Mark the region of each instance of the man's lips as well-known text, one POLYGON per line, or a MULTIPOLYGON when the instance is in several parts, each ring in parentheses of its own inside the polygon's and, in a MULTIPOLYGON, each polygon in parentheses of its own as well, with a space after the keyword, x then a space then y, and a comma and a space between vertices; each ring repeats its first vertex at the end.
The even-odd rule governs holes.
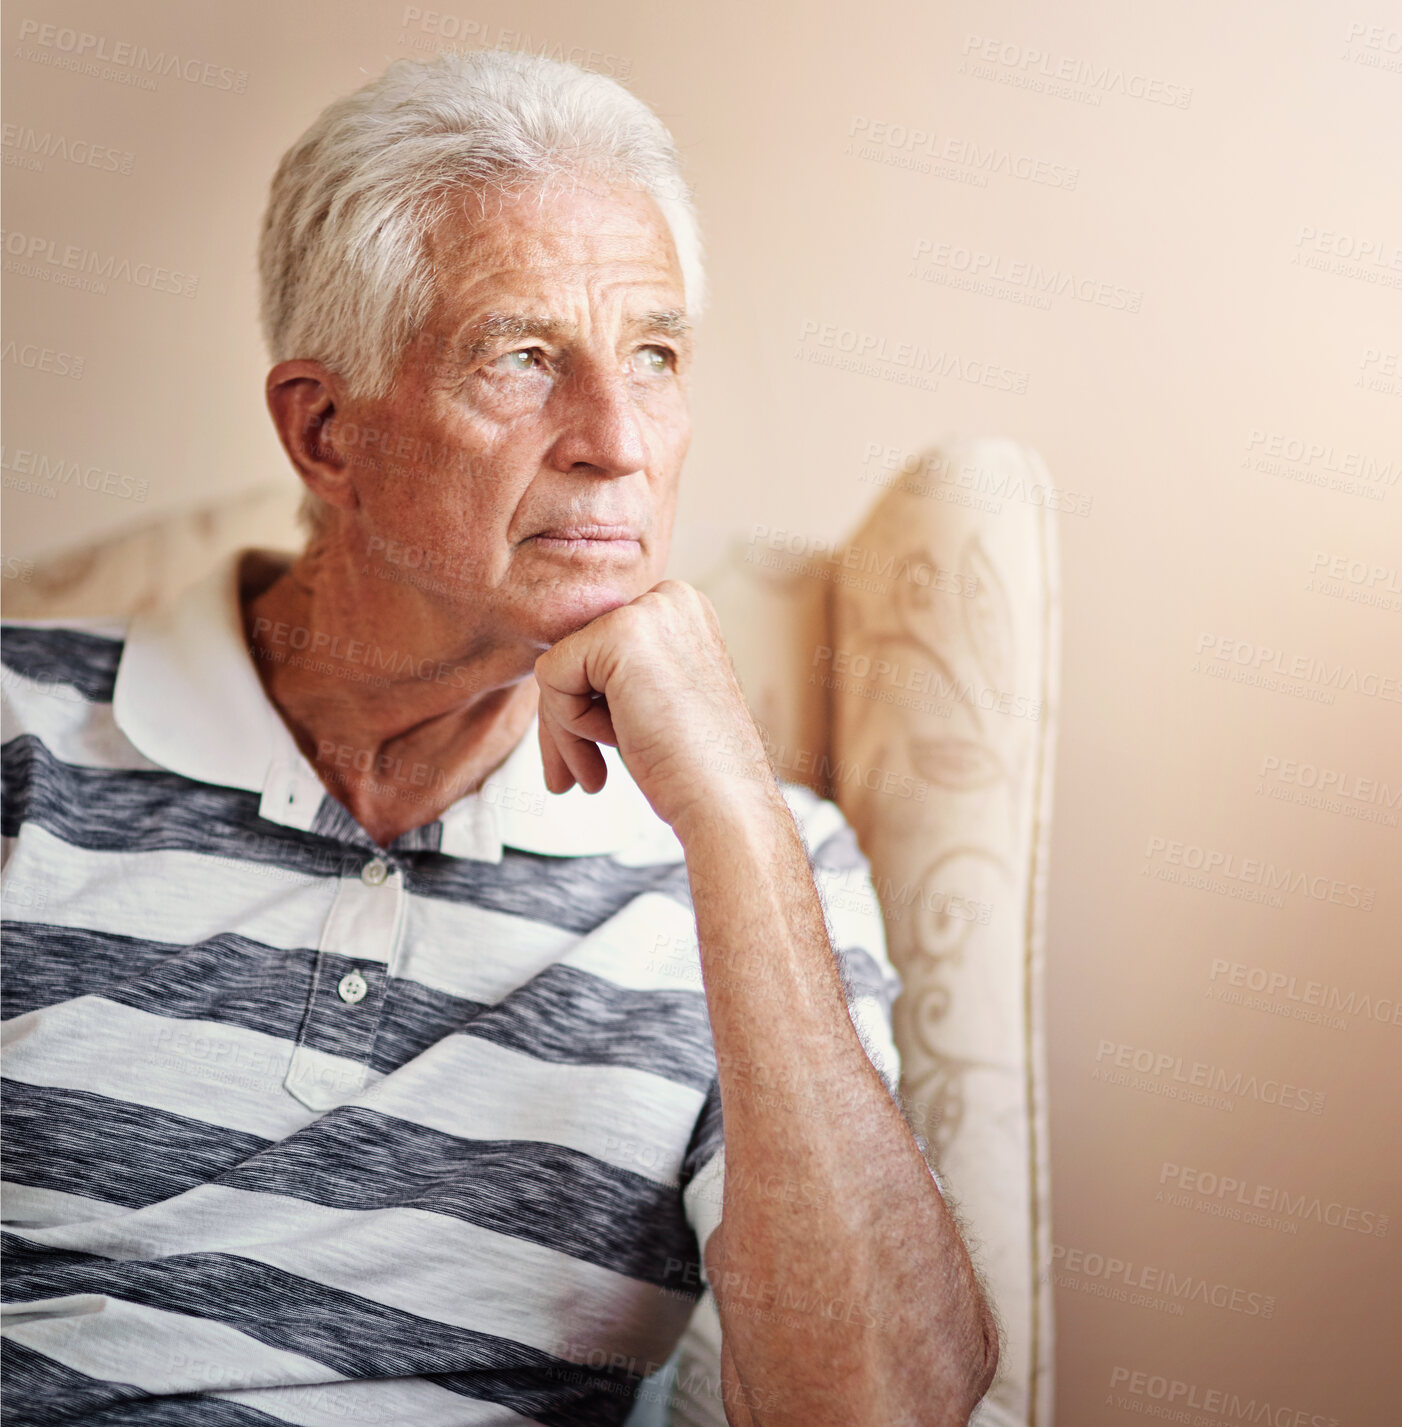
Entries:
POLYGON ((560 526, 539 532, 534 538, 582 539, 603 540, 619 539, 637 541, 641 534, 635 526, 621 524, 582 523, 560 526))
POLYGON ((528 542, 549 549, 580 551, 596 551, 600 553, 627 553, 640 547, 641 535, 637 528, 629 525, 571 524, 547 529, 528 538, 528 542))

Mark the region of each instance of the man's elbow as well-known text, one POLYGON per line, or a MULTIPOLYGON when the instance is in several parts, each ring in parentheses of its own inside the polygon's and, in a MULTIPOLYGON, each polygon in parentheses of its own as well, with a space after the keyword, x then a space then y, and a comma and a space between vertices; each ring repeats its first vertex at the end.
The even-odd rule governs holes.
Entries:
POLYGON ((978 1301, 978 1339, 969 1355, 970 1371, 968 1413, 972 1411, 988 1392, 996 1378, 1000 1355, 1000 1325, 986 1298, 980 1295, 978 1301))
MULTIPOLYGON (((944 1414, 937 1417, 942 1427, 967 1427, 970 1416, 992 1386, 996 1378, 1000 1359, 1001 1331, 999 1321, 986 1297, 978 1292, 966 1318, 958 1349, 944 1358, 940 1396, 944 1404, 944 1414)), ((917 1421, 924 1423, 928 1418, 918 1416, 917 1421)))
POLYGON ((977 1400, 981 1400, 995 1381, 1000 1357, 1000 1331, 998 1321, 985 1299, 980 1301, 983 1344, 982 1360, 976 1382, 977 1400))
POLYGON ((896 1421, 906 1427, 964 1427, 996 1379, 1000 1357, 1001 1330, 998 1319, 985 1298, 977 1293, 954 1336, 947 1336, 928 1364, 928 1374, 918 1386, 909 1382, 902 1390, 916 1395, 905 1397, 899 1405, 887 1401, 884 1412, 875 1419, 885 1427, 896 1421))

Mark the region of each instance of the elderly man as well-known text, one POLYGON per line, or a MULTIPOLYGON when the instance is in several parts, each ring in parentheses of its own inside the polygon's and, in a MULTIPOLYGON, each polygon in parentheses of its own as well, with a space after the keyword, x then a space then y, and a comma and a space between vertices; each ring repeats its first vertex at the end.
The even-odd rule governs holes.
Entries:
POLYGON ((996 1368, 996 1332, 953 1220, 899 1110, 884 1002, 895 986, 874 912, 826 919, 819 888, 866 871, 836 807, 774 778, 704 597, 663 576, 688 426, 691 321, 700 300, 699 241, 671 143, 655 115, 611 81, 548 61, 486 53, 392 66, 382 78, 329 108, 282 161, 260 248, 269 409, 305 490, 310 542, 295 560, 247 550, 159 616, 7 630, 6 671, 8 1400, 15 1423, 614 1423, 671 1350, 706 1283, 714 1288, 723 1330, 721 1401, 731 1424, 964 1424, 996 1368))

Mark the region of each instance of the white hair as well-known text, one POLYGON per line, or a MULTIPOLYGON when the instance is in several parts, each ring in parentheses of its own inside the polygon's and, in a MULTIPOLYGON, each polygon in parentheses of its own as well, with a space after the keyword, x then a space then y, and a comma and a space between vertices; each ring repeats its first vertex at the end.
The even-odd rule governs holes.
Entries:
MULTIPOLYGON (((705 299, 700 236, 694 206, 669 132, 647 105, 610 78, 537 55, 485 50, 394 61, 378 79, 329 105, 284 156, 274 177, 259 244, 262 325, 272 361, 306 358, 320 361, 343 377, 353 396, 387 395, 405 349, 431 313, 435 280, 424 241, 466 191, 503 191, 566 174, 591 175, 649 194, 667 222, 681 268, 687 309, 698 313, 705 299)), ((303 505, 313 525, 323 503, 314 498, 303 505)))

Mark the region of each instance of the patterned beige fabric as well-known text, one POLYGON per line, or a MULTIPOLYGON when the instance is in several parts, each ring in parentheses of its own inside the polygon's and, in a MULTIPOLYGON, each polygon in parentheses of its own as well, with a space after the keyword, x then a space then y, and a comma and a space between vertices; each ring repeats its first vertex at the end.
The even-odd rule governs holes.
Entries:
MULTIPOLYGON (((1008 441, 979 441, 931 452, 916 472, 884 494, 844 551, 815 553, 788 540, 758 539, 737 550, 703 585, 717 607, 740 679, 779 773, 836 799, 857 831, 883 903, 890 955, 907 988, 895 1007, 906 1107, 960 1212, 1006 1330, 1001 1377, 975 1420, 982 1427, 1051 1427, 1052 1349, 1049 1202, 1042 1009, 1043 906, 1055 723, 1058 601, 1055 530, 1034 489, 1048 477, 1037 455, 1008 441), (1005 495, 956 503, 979 480, 1005 495)), ((60 557, 4 582, 3 613, 22 618, 128 613, 176 595, 226 553, 244 545, 296 549, 298 484, 288 479, 60 557)), ((670 1406, 671 1427, 725 1427, 719 1391, 719 1325, 708 1293, 682 1343, 679 1389, 670 1406)))

